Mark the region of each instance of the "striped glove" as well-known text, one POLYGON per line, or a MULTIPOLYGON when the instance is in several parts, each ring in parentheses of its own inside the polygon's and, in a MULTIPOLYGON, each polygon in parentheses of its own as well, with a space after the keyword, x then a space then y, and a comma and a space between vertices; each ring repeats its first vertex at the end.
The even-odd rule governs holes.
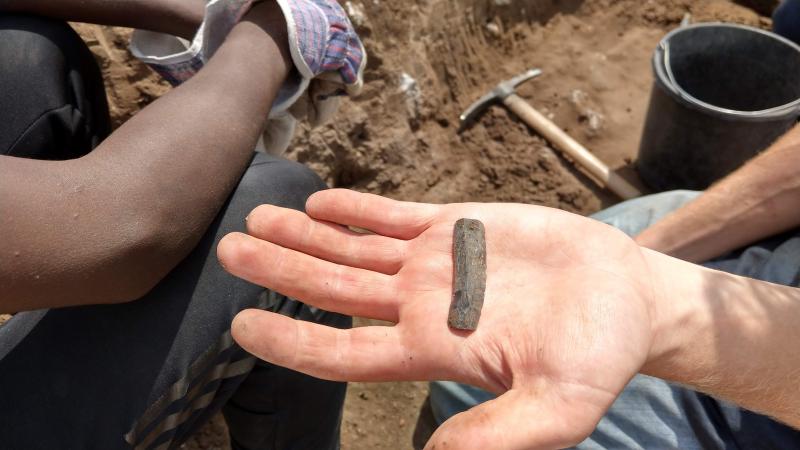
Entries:
MULTIPOLYGON (((357 95, 363 87, 363 72, 366 65, 366 52, 341 6, 334 0, 276 0, 286 19, 290 52, 296 71, 287 80, 280 90, 270 112, 267 124, 261 150, 277 154, 284 151, 292 137, 297 119, 306 120, 314 127, 328 120, 338 108, 340 96, 357 95)), ((207 4, 203 23, 191 43, 178 37, 136 29, 132 37, 130 46, 132 54, 147 64, 173 85, 178 85, 191 77, 210 59, 230 31, 249 9, 255 0, 210 0, 207 4)))

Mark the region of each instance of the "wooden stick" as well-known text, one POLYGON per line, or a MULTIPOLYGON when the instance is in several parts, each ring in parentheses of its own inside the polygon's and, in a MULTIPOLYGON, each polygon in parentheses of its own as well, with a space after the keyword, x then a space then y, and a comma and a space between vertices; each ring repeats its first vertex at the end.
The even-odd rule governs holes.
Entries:
POLYGON ((568 155, 598 180, 603 183, 600 187, 606 187, 623 199, 629 199, 641 196, 641 192, 613 171, 588 150, 516 94, 511 94, 504 99, 504 104, 532 128, 539 133, 556 147, 568 155))

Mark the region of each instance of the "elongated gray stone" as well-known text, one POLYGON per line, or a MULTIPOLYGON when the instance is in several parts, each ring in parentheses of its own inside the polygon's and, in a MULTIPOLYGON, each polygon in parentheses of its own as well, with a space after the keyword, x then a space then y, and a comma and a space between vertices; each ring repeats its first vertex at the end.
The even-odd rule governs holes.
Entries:
POLYGON ((484 300, 486 281, 486 257, 485 228, 481 221, 471 219, 459 219, 454 226, 453 252, 454 266, 453 296, 448 318, 448 325, 452 328, 463 330, 476 330, 479 321, 484 300))

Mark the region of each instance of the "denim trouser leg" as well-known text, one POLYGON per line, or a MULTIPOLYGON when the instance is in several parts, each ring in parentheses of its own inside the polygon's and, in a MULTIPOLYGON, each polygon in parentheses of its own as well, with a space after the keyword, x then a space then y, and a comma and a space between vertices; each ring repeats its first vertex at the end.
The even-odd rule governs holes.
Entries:
POLYGON ((696 191, 676 190, 645 196, 623 202, 601 211, 600 211, 590 217, 610 225, 624 232, 630 236, 635 236, 671 212, 681 207, 701 194, 696 191))
MULTIPOLYGON (((797 448, 800 443, 800 433, 770 419, 684 388, 671 385, 661 380, 637 374, 617 399, 591 436, 576 448, 581 449, 684 449, 737 448, 782 449, 797 448)), ((717 269, 783 284, 797 286, 800 272, 800 236, 796 233, 787 233, 717 259, 704 265, 717 269)), ((630 200, 595 214, 593 218, 611 225, 633 236, 699 195, 693 191, 671 191, 630 200)), ((494 397, 490 393, 473 387, 451 382, 432 382, 430 388, 431 404, 434 416, 439 423, 458 413, 494 397)))

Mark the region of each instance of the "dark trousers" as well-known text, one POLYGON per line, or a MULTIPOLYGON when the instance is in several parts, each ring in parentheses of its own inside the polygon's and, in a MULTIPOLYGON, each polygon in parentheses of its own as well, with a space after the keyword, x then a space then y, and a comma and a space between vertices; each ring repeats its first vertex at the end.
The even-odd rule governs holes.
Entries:
MULTIPOLYGON (((221 408, 229 425, 234 448, 283 449, 337 449, 345 384, 320 380, 255 360, 232 341, 229 326, 234 315, 242 309, 256 307, 336 327, 350 327, 351 318, 315 309, 226 274, 214 257, 219 238, 232 231, 244 231, 244 217, 258 204, 268 203, 302 210, 307 196, 326 186, 314 173, 299 164, 258 153, 229 200, 198 246, 146 296, 129 304, 67 308, 20 313, 0 328, 0 449, 74 449, 175 448, 221 408)), ((109 133, 109 117, 100 73, 88 48, 66 24, 32 17, 0 14, 0 154, 51 160, 75 158, 89 152, 109 133)))
POLYGON ((773 31, 778 34, 800 45, 800 0, 783 0, 780 5, 773 14, 773 31))

